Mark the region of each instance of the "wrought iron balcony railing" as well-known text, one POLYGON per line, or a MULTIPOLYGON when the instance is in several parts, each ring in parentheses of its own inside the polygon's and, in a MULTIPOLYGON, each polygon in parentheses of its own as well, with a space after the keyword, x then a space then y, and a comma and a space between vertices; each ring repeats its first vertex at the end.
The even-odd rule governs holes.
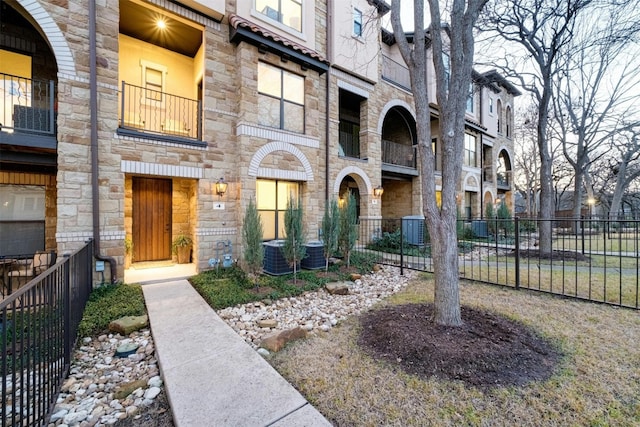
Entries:
POLYGON ((54 81, 36 80, 0 73, 0 130, 7 132, 16 132, 47 135, 54 135, 56 127, 54 86, 54 81))
POLYGON ((152 133, 174 137, 198 140, 202 140, 202 126, 201 101, 187 98, 129 84, 122 81, 119 127, 125 129, 148 133, 152 133))
POLYGON ((410 74, 408 68, 403 64, 397 62, 386 55, 382 55, 382 78, 403 88, 410 91, 411 87, 410 74))
POLYGON ((359 125, 348 122, 342 120, 339 125, 339 155, 354 158, 360 158, 360 148, 359 125))
POLYGON ((398 143, 386 140, 382 140, 382 163, 383 163, 415 169, 416 167, 416 148, 412 145, 398 143))
POLYGON ((496 173, 496 183, 499 188, 506 189, 510 188, 511 182, 511 176, 512 172, 510 171, 500 171, 496 173))

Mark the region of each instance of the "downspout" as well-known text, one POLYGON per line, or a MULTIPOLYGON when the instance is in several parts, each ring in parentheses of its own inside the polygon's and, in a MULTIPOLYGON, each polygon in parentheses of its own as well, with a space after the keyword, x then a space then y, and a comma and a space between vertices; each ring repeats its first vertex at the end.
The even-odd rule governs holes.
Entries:
MULTIPOLYGON (((480 162, 481 171, 480 188, 480 219, 484 218, 484 181, 485 177, 484 164, 484 151, 483 136, 483 132, 480 132, 480 141, 481 145, 480 162)), ((483 95, 484 89, 482 85, 479 85, 480 90, 479 95, 479 110, 480 124, 484 123, 483 108, 483 95)))
POLYGON ((96 30, 96 5, 95 0, 89 0, 89 18, 90 76, 89 86, 90 92, 90 135, 91 157, 91 174, 92 196, 93 224, 93 233, 94 255, 95 259, 108 262, 110 266, 111 278, 111 283, 117 283, 116 260, 111 257, 102 256, 100 252, 100 239, 99 224, 100 216, 98 174, 98 155, 97 132, 97 85, 96 30))
POLYGON ((330 105, 330 75, 332 60, 330 50, 332 35, 332 0, 327 0, 327 15, 326 48, 327 58, 329 62, 329 66, 326 75, 325 118, 325 201, 327 204, 330 198, 329 183, 330 175, 329 171, 330 155, 330 111, 329 113, 330 105))

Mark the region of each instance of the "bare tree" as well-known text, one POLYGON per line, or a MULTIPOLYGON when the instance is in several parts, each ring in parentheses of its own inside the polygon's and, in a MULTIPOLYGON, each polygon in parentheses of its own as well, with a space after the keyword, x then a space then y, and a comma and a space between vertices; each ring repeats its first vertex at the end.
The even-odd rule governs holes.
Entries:
POLYGON ((449 11, 448 40, 443 40, 444 31, 439 0, 428 0, 431 22, 428 35, 425 29, 423 0, 414 0, 414 32, 412 45, 408 42, 400 20, 401 0, 392 0, 391 23, 402 56, 409 69, 416 114, 416 126, 421 173, 421 185, 423 197, 423 209, 432 242, 435 274, 434 307, 434 321, 438 324, 455 326, 462 325, 459 296, 456 192, 461 173, 466 101, 471 80, 474 51, 474 38, 473 29, 479 15, 487 0, 452 0, 449 11), (441 206, 437 206, 435 180, 435 157, 431 147, 430 113, 427 81, 428 49, 430 45, 435 73, 437 103, 439 107, 440 136, 442 141, 442 173, 441 206), (443 53, 450 57, 450 76, 447 80, 443 53))
POLYGON ((632 184, 640 178, 640 127, 621 132, 612 137, 607 156, 594 164, 593 169, 594 189, 602 205, 608 207, 610 219, 616 219, 621 211, 623 198, 626 193, 637 191, 632 184))
POLYGON ((637 97, 637 89, 640 84, 640 67, 635 55, 630 48, 637 40, 640 29, 635 4, 628 3, 597 9, 597 17, 589 16, 581 17, 567 48, 560 53, 562 68, 555 81, 554 99, 555 119, 552 126, 562 145, 562 152, 574 171, 574 184, 572 213, 575 218, 580 216, 584 191, 588 193, 589 198, 593 198, 589 172, 590 165, 608 152, 605 146, 618 133, 638 126, 640 122, 634 102, 637 97))
POLYGON ((525 204, 525 214, 527 218, 533 218, 538 213, 538 202, 540 186, 540 165, 539 158, 537 154, 536 133, 537 113, 536 108, 531 105, 521 113, 515 123, 515 130, 514 134, 515 144, 514 173, 515 171, 514 182, 516 190, 523 197, 525 204))
POLYGON ((539 218, 542 220, 539 227, 540 238, 539 249, 541 253, 550 253, 552 249, 552 225, 550 220, 554 215, 554 195, 552 181, 552 156, 550 142, 548 136, 548 129, 553 93, 553 80, 562 69, 563 53, 569 45, 574 32, 578 16, 591 4, 593 0, 495 0, 487 10, 481 27, 489 33, 497 34, 496 43, 492 49, 497 52, 499 45, 503 46, 502 64, 496 64, 506 76, 517 78, 524 89, 532 94, 538 107, 536 132, 538 151, 540 162, 540 203, 539 218), (522 49, 513 48, 514 44, 522 49))

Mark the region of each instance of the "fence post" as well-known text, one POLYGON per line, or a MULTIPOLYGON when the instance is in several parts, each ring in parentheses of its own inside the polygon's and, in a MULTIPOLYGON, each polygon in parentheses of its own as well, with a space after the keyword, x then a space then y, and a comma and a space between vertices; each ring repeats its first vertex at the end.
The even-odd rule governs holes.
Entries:
POLYGON ((400 276, 404 275, 404 241, 403 220, 401 217, 400 222, 400 276))
POLYGON ((520 232, 519 219, 516 215, 515 220, 515 285, 516 289, 520 289, 520 232))
POLYGON ((63 270, 64 304, 63 311, 64 309, 64 359, 65 367, 70 366, 71 360, 71 349, 72 345, 71 328, 71 297, 70 274, 70 264, 69 260, 70 254, 64 254, 64 256, 68 261, 63 263, 63 270))
MULTIPOLYGON (((581 230, 581 245, 582 251, 581 251, 584 256, 585 252, 585 221, 584 216, 581 216, 581 225, 582 223, 581 230)), ((589 218, 589 226, 590 224, 591 218, 590 220, 589 218)))

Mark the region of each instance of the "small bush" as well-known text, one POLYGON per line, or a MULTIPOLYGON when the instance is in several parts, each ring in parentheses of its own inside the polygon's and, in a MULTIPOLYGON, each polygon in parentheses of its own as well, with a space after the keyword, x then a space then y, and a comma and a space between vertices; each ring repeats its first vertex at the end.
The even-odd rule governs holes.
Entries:
POLYGON ((376 250, 376 251, 395 252, 399 251, 402 244, 405 248, 409 246, 407 242, 401 235, 400 228, 392 232, 383 232, 381 237, 375 238, 372 242, 367 245, 367 249, 376 250))
POLYGON ((352 265, 356 267, 361 274, 365 274, 371 272, 375 264, 377 264, 379 257, 378 255, 370 253, 357 252, 353 252, 352 257, 352 265))
POLYGON ((124 316, 138 316, 146 314, 146 308, 144 303, 144 299, 140 285, 118 284, 113 285, 105 285, 95 289, 91 294, 78 329, 79 337, 92 336, 107 330, 110 322, 124 316))
POLYGON ((519 224, 520 231, 525 232, 535 232, 537 229, 537 225, 535 220, 521 220, 520 219, 519 224))

